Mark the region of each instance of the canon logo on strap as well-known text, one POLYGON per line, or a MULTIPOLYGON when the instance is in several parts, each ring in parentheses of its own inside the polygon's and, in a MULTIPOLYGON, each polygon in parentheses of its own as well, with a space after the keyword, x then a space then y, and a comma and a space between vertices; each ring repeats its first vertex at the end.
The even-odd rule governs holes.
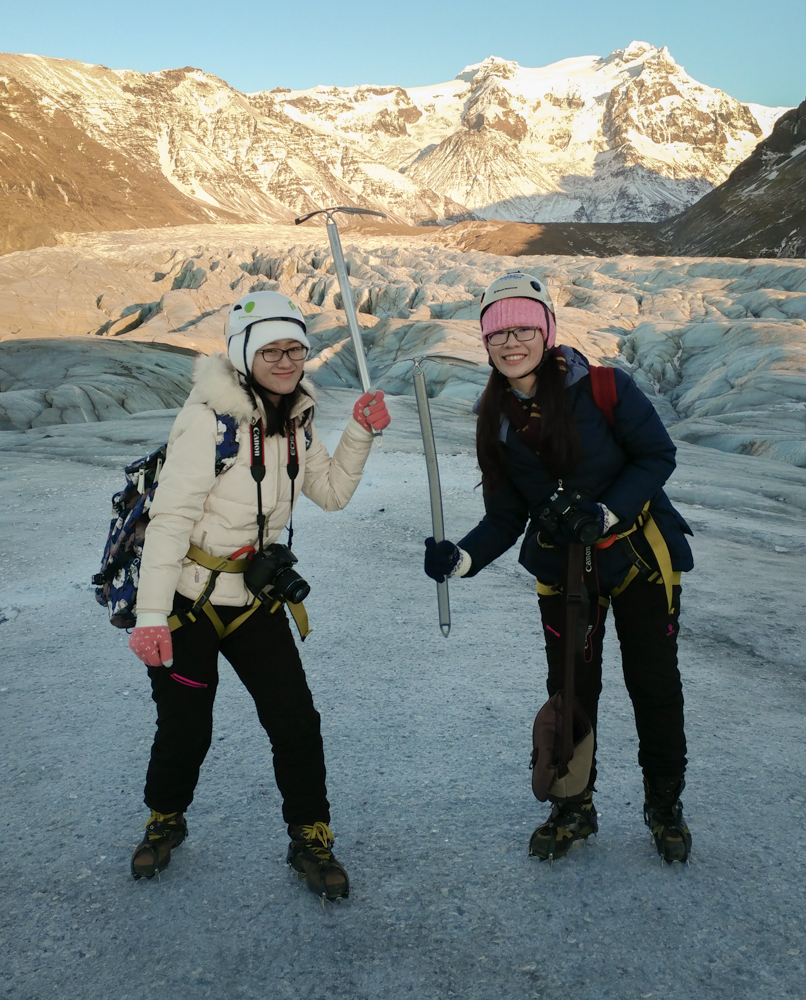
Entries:
POLYGON ((263 436, 261 422, 251 424, 252 456, 253 463, 257 459, 259 460, 262 455, 263 436))
POLYGON ((265 475, 264 452, 264 433, 262 419, 252 423, 250 430, 251 436, 251 470, 252 477, 258 484, 258 496, 260 499, 259 486, 265 475))

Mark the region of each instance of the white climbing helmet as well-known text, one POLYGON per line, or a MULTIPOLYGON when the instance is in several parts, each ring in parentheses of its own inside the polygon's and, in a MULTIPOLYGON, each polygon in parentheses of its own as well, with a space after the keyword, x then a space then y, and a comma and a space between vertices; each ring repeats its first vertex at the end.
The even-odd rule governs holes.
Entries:
POLYGON ((520 272, 509 272, 494 280, 483 293, 481 300, 481 316, 494 302, 504 298, 512 298, 517 297, 533 299, 544 304, 553 315, 555 310, 546 284, 530 275, 520 272))
POLYGON ((255 353, 269 344, 284 339, 293 339, 310 349, 310 343, 307 337, 305 321, 299 307, 287 296, 271 291, 259 291, 243 297, 234 304, 228 314, 225 327, 228 357, 240 375, 249 376, 255 353))
MULTIPOLYGON (((484 318, 488 309, 496 303, 509 299, 525 299, 542 304, 548 313, 547 320, 548 329, 544 337, 547 349, 553 348, 556 335, 556 320, 554 307, 546 283, 530 275, 520 272, 508 272, 491 283, 482 295, 481 302, 480 320, 483 338, 488 331, 484 318)), ((503 316, 515 318, 519 312, 514 302, 511 306, 500 307, 493 312, 501 314, 496 319, 500 320, 503 316)), ((496 323, 491 329, 499 329, 496 323)))

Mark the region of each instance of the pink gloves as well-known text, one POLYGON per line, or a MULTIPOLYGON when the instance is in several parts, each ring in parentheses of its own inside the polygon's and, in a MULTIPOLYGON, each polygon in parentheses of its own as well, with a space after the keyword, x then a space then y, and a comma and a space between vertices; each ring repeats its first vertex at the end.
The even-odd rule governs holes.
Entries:
POLYGON ((171 632, 167 622, 167 616, 154 613, 146 613, 137 617, 137 625, 132 632, 129 641, 130 648, 140 660, 148 666, 154 667, 162 665, 170 667, 173 661, 171 632))
POLYGON ((353 414, 354 419, 369 433, 381 431, 389 425, 391 419, 384 400, 384 393, 381 389, 373 393, 364 393, 357 401, 354 407, 353 414))

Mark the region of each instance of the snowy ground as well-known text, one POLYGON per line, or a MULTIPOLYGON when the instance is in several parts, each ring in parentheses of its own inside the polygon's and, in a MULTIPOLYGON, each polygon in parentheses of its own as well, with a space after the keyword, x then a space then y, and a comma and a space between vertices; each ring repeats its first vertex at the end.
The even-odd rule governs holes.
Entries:
MULTIPOLYGON (((315 630, 302 652, 323 724, 338 854, 351 872, 351 900, 325 909, 283 864, 286 841, 266 740, 247 695, 224 665, 211 752, 189 817, 190 837, 159 881, 134 883, 128 860, 146 816, 140 794, 155 719, 144 670, 93 599, 88 580, 97 567, 120 458, 135 457, 166 435, 171 418, 161 415, 0 435, 0 610, 4 828, 1 995, 16 1000, 153 997, 381 1000, 402 997, 466 1000, 803 997, 806 886, 804 854, 804 610, 806 470, 683 444, 669 491, 695 529, 696 570, 685 581, 681 643, 691 761, 684 806, 695 838, 691 865, 662 868, 642 822, 635 733, 613 643, 608 646, 600 732, 599 837, 552 867, 527 857, 528 836, 547 811, 531 797, 528 766, 531 722, 544 696, 544 666, 533 583, 510 552, 476 579, 451 584, 453 630, 446 640, 437 626, 435 587, 421 572, 422 538, 430 532, 424 461, 418 451, 412 400, 392 400, 393 424, 348 509, 328 516, 304 500, 294 521, 301 571, 313 586, 309 609, 315 630)), ((481 508, 469 419, 434 401, 448 533, 456 538, 476 522, 481 508)), ((319 426, 332 444, 353 395, 333 391, 323 401, 319 426)))

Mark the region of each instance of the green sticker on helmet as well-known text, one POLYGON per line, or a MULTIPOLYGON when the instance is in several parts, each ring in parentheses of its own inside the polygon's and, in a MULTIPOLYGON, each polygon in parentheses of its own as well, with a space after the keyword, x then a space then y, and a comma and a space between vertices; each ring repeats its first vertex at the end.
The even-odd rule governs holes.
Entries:
POLYGON ((296 310, 297 308, 295 304, 295 303, 290 300, 288 300, 288 304, 290 309, 292 310, 296 310))
POLYGON ((245 304, 244 309, 247 313, 251 313, 255 307, 255 301, 251 301, 245 304))

